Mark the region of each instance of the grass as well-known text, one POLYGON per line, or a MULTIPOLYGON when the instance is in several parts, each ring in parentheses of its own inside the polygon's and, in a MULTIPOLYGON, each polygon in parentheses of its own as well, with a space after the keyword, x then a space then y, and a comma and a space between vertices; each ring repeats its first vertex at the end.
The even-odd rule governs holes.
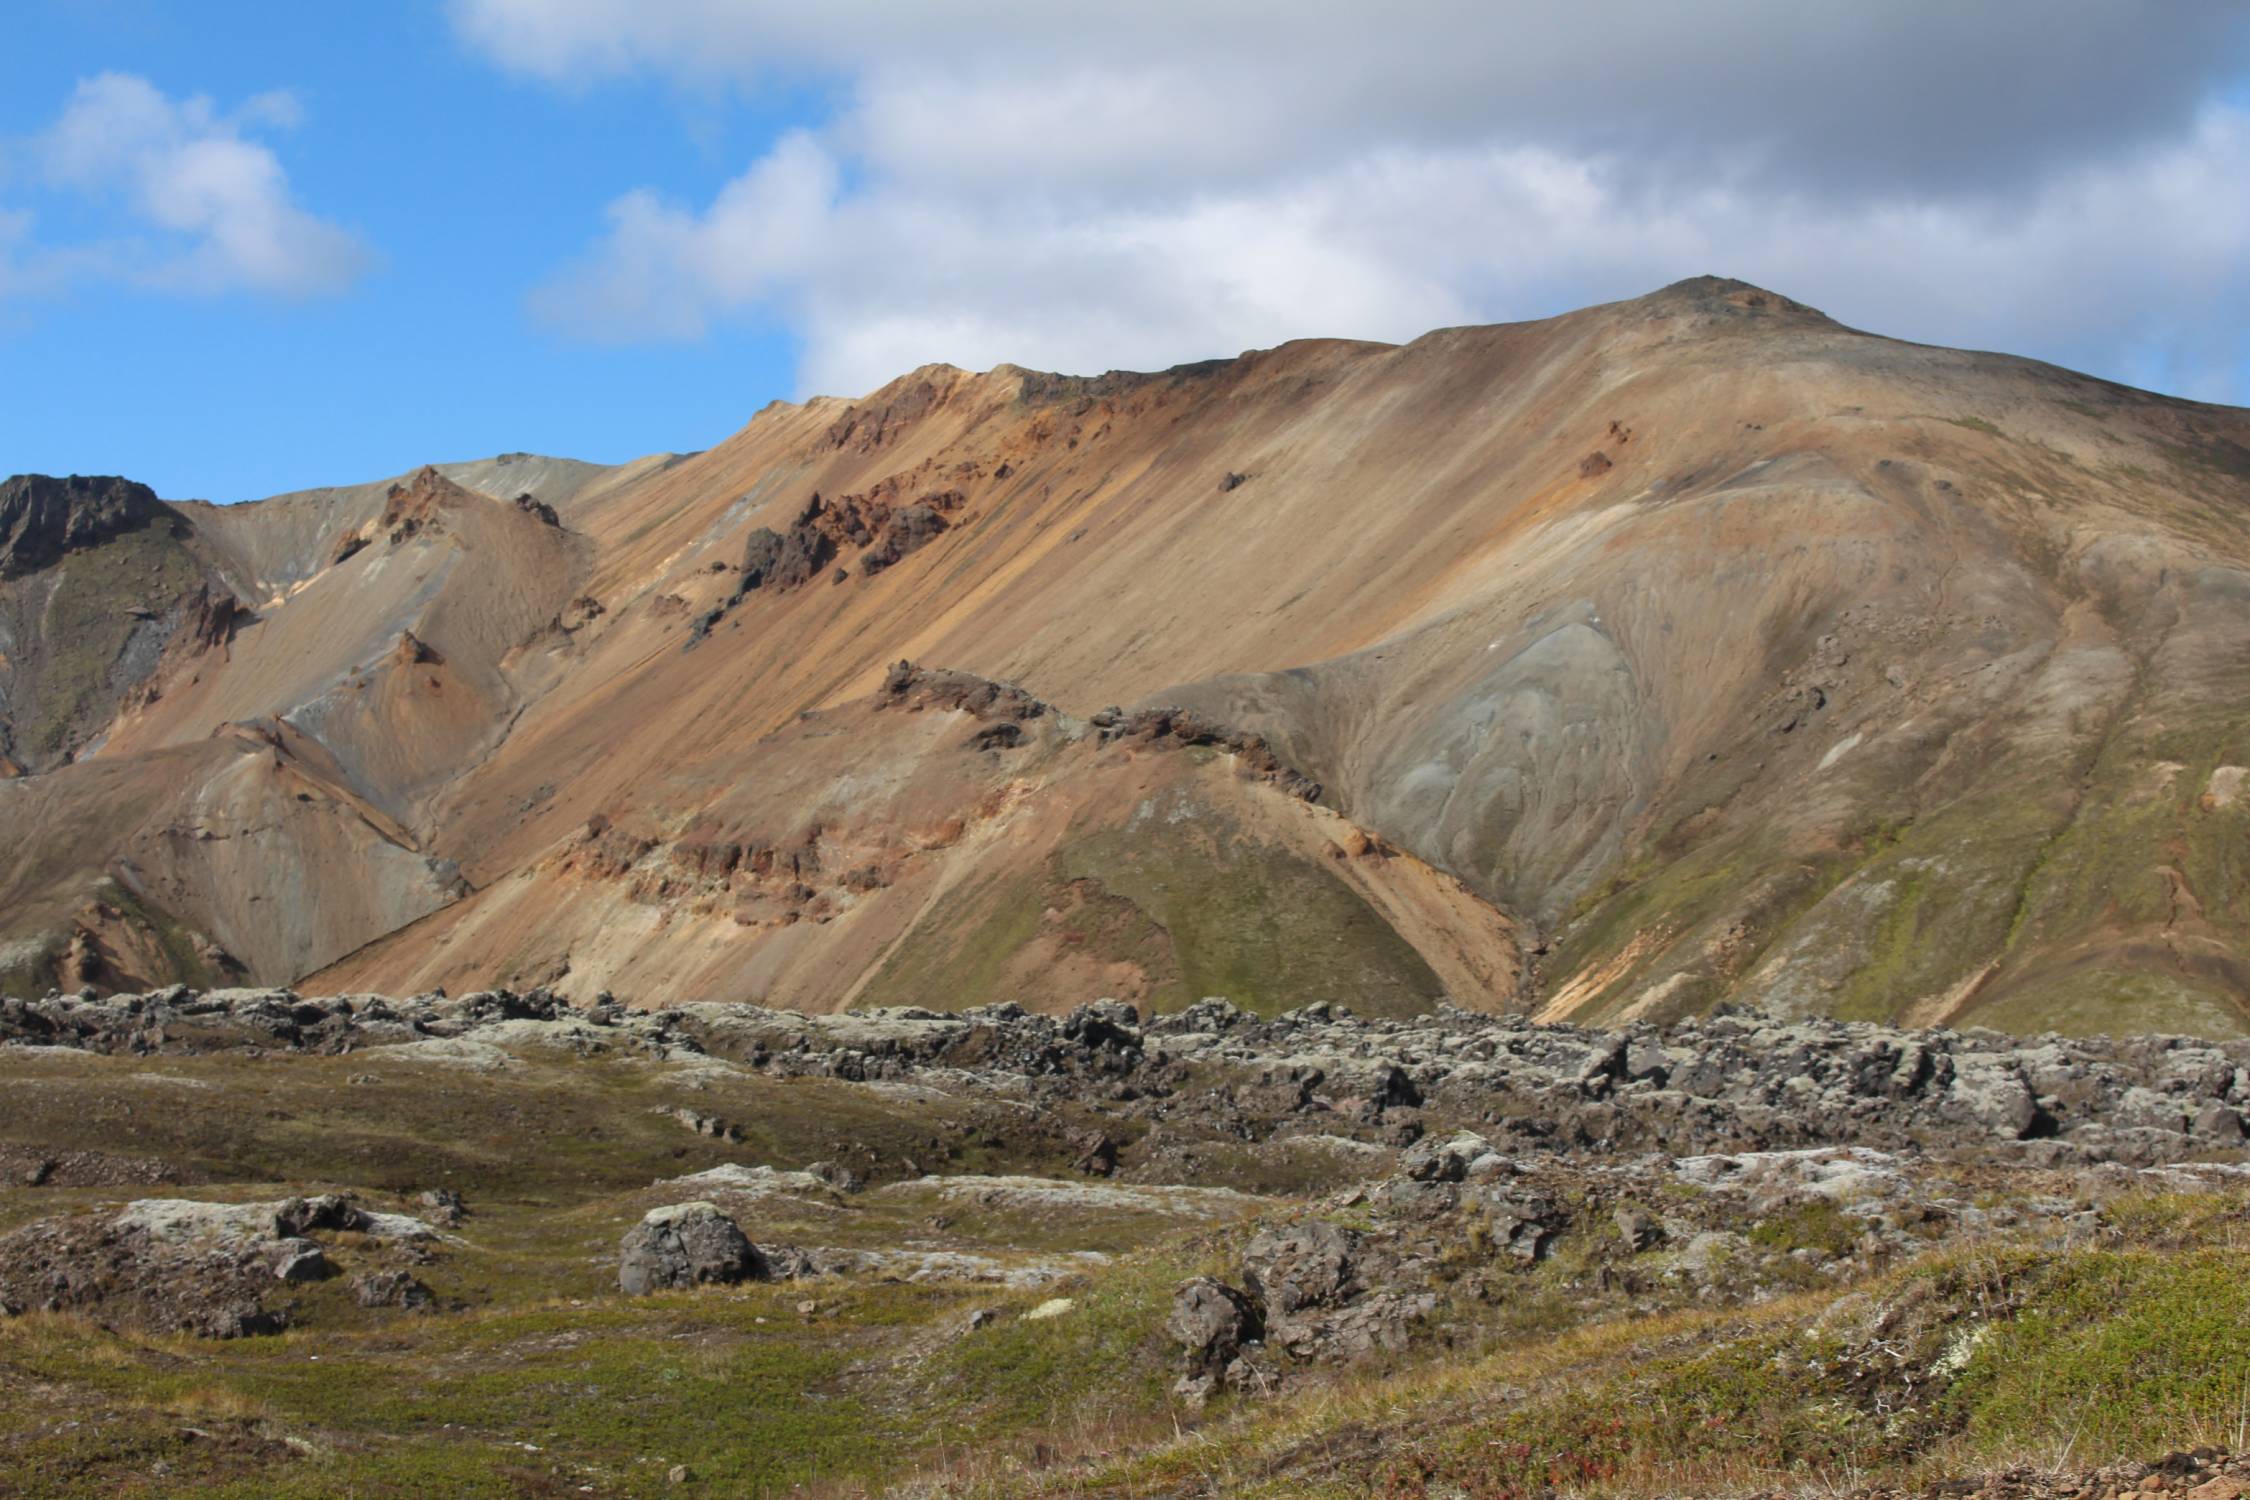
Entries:
POLYGON ((1443 999, 1444 985, 1416 951, 1326 865, 1257 838, 1213 813, 1177 822, 1160 812, 1133 830, 1109 830, 1075 842, 1064 857, 1064 870, 1130 902, 1170 937, 1180 977, 1156 998, 1159 1009, 1176 1008, 1207 995, 1223 995, 1245 1009, 1269 1015, 1318 999, 1337 1000, 1367 1015, 1419 1014, 1443 999))
MULTIPOLYGON (((400 1193, 438 1182, 463 1192, 472 1212, 430 1264, 412 1268, 450 1310, 426 1317, 359 1308, 345 1278, 294 1289, 288 1334, 222 1343, 111 1332, 72 1315, 0 1320, 0 1493, 51 1496, 128 1494, 365 1495, 675 1494, 667 1470, 686 1464, 694 1493, 757 1495, 860 1484, 953 1454, 964 1439, 1033 1466, 1052 1429, 1159 1431, 1169 1376, 1160 1328, 1175 1281, 1205 1263, 1208 1226, 1163 1215, 1022 1209, 878 1189, 843 1201, 727 1200, 754 1242, 967 1251, 1014 1264, 1068 1250, 1103 1249, 1116 1259, 1039 1290, 849 1277, 619 1299, 613 1280, 617 1238, 647 1207, 681 1195, 650 1183, 724 1161, 858 1160, 863 1146, 894 1176, 903 1155, 955 1170, 1067 1175, 1068 1141, 1028 1125, 1014 1105, 987 1121, 970 1100, 908 1100, 827 1080, 730 1079, 621 1059, 532 1056, 494 1074, 421 1066, 373 1050, 341 1058, 11 1056, 6 1135, 61 1150, 80 1144, 189 1163, 205 1185, 157 1192, 236 1200, 350 1187, 375 1208, 416 1210, 400 1193), (748 1140, 714 1143, 654 1110, 677 1102, 741 1122, 748 1140), (1063 1316, 1030 1321, 1022 1315, 1053 1295, 1074 1299, 1063 1316)), ((0 1227, 142 1195, 146 1189, 0 1187, 0 1227)), ((388 1262, 393 1254, 354 1235, 334 1235, 330 1252, 350 1273, 388 1262)))
POLYGON ((532 1302, 351 1329, 312 1324, 278 1337, 218 1344, 119 1337, 73 1317, 32 1316, 0 1324, 0 1374, 11 1388, 43 1391, 56 1410, 118 1411, 106 1446, 75 1431, 36 1435, 37 1421, 9 1412, 0 1463, 38 1495, 111 1494, 134 1472, 182 1452, 179 1422, 238 1421, 260 1431, 309 1436, 308 1446, 264 1455, 237 1493, 277 1495, 572 1492, 590 1482, 602 1493, 660 1494, 669 1465, 686 1464, 706 1493, 759 1495, 899 1470, 958 1443, 1032 1449, 1048 1427, 1136 1411, 1152 1423, 1165 1404, 1161 1318, 1183 1262, 1154 1253, 1080 1283, 1029 1293, 848 1281, 706 1289, 623 1302, 611 1295, 532 1302), (1027 1321, 1022 1313, 1058 1293, 1075 1305, 1059 1317, 1027 1321), (999 1314, 994 1326, 970 1333, 967 1314, 981 1307, 999 1314), (817 1317, 796 1310, 808 1297, 819 1302, 817 1317))
POLYGON ((1073 1294, 1074 1307, 1063 1316, 1036 1320, 1012 1317, 980 1338, 955 1340, 934 1353, 922 1377, 929 1392, 957 1392, 953 1416, 959 1441, 979 1444, 1005 1442, 1020 1434, 1070 1426, 1087 1416, 1086 1407, 1160 1410, 1169 1381, 1168 1350, 1158 1335, 1175 1286, 1198 1268, 1192 1258, 1177 1252, 1141 1257, 1080 1287, 1061 1287, 1009 1298, 997 1307, 1020 1315, 1054 1294, 1073 1294))
POLYGON ((2250 1256, 2234 1250, 2202 1249, 2174 1256, 2150 1251, 2080 1253, 2042 1267, 2024 1311, 1992 1325, 1988 1336, 1979 1339, 1951 1398, 1970 1449, 2006 1455, 2047 1437, 2090 1453, 2152 1452, 2240 1440, 2250 1384, 2250 1256))

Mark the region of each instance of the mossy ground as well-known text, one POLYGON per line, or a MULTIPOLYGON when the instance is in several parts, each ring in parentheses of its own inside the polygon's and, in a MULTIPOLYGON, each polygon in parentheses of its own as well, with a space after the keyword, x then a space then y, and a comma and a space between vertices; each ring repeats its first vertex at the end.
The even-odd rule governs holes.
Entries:
MULTIPOLYGON (((697 1494, 767 1495, 897 1471, 967 1441, 987 1455, 1034 1450, 1053 1427, 1158 1413, 1167 1374, 1159 1327, 1172 1284, 1200 1266, 1201 1221, 1165 1214, 969 1203, 905 1185, 857 1194, 744 1198, 654 1184, 714 1164, 839 1159, 895 1179, 906 1159, 952 1172, 1067 1174, 1055 1142, 1031 1131, 1012 1147, 968 1106, 921 1104, 826 1080, 727 1079, 633 1059, 519 1058, 495 1073, 373 1053, 335 1058, 11 1056, 3 1139, 167 1160, 201 1181, 187 1187, 0 1187, 0 1229, 142 1195, 254 1200, 325 1190, 356 1191, 372 1208, 416 1212, 415 1189, 442 1185, 466 1197, 472 1214, 416 1274, 448 1310, 426 1316, 359 1307, 344 1278, 292 1290, 289 1333, 222 1343, 108 1331, 81 1317, 37 1314, 0 1322, 0 1494, 469 1495, 674 1493, 668 1469, 687 1465, 697 1494), (615 1291, 616 1242, 650 1205, 718 1195, 757 1242, 981 1254, 1012 1266, 1081 1250, 1109 1255, 1056 1283, 1018 1289, 966 1281, 904 1283, 872 1274, 622 1299, 615 1291), (739 1124, 739 1143, 702 1137, 660 1110, 684 1104, 739 1124), (1022 1316, 1052 1296, 1075 1299, 1064 1317, 1022 1316)), ((343 1235, 330 1252, 347 1270, 382 1259, 380 1246, 343 1235)))
MULTIPOLYGON (((529 1052, 490 1073, 372 1051, 341 1057, 10 1055, 6 1140, 164 1157, 204 1180, 186 1188, 0 1187, 0 1228, 157 1192, 236 1200, 347 1188, 376 1208, 413 1210, 412 1190, 446 1185, 472 1212, 416 1273, 444 1304, 430 1315, 360 1307, 342 1278, 293 1290, 289 1333, 220 1343, 107 1330, 80 1316, 36 1314, 0 1322, 0 1491, 22 1495, 875 1494, 915 1474, 918 1495, 1374 1495, 1689 1492, 1962 1472, 2071 1443, 2088 1460, 2225 1436, 2242 1422, 2250 1367, 2250 1198, 2241 1191, 2116 1196, 2076 1243, 1980 1238, 1836 1278, 1797 1268, 1847 1258, 1860 1224, 1819 1202, 1747 1219, 1740 1285, 1673 1279, 1665 1250, 1626 1258, 1594 1212, 1534 1265, 1466 1236, 1425 1264, 1437 1311, 1413 1350, 1315 1377, 1283 1402, 1224 1397, 1200 1414, 1176 1405, 1163 1320, 1182 1277, 1232 1273, 1245 1227, 1221 1218, 945 1193, 905 1168, 1069 1176, 1065 1140, 984 1119, 964 1100, 623 1058, 529 1052), (1098 1250, 1043 1286, 897 1281, 875 1273, 624 1298, 613 1286, 617 1239, 647 1208, 690 1195, 717 1197, 761 1243, 974 1253, 1017 1267, 1098 1250), (861 1162, 876 1180, 870 1191, 738 1198, 664 1181, 723 1161, 794 1166, 817 1157, 861 1162), (695 1134, 662 1110, 685 1104, 736 1123, 740 1143, 695 1134)), ((395 1252, 343 1235, 330 1248, 347 1271, 395 1252)), ((1198 1173, 1249 1187, 1245 1163, 1214 1154, 1198 1173)), ((1262 1213, 1300 1213, 1307 1199, 1273 1196, 1262 1213)), ((1672 1208, 1713 1202, 1682 1187, 1672 1208)))
POLYGON ((1085 1491, 1114 1497, 1154 1495, 1465 1497, 1842 1492, 1859 1483, 1924 1485, 2013 1463, 2099 1462, 2208 1444, 2240 1444, 2250 1412, 2250 1250, 2242 1249, 2245 1205, 2236 1197, 2127 1198, 2109 1209, 2106 1242, 2051 1250, 1999 1242, 1942 1249, 1878 1276, 1737 1308, 1675 1307, 1589 1320, 1459 1358, 1343 1381, 1288 1406, 1236 1408, 1187 1439, 1098 1470, 1085 1491))

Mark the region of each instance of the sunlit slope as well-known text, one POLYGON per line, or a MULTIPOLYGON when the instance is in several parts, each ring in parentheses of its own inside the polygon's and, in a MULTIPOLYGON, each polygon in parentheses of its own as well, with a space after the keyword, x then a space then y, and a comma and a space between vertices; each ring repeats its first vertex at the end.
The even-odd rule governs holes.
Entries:
POLYGON ((131 756, 271 715, 323 747, 346 785, 432 857, 457 861, 472 895, 370 943, 313 983, 385 988, 538 979, 792 1003, 1068 1003, 1109 992, 1168 1002, 1201 986, 1407 1006, 1439 995, 1589 1018, 1678 1013, 1732 998, 1794 1010, 2087 1029, 2241 1030, 2245 981, 2250 420, 2021 361, 1881 340, 1742 283, 1703 280, 1539 323, 1441 331, 1400 347, 1317 340, 1145 377, 919 370, 863 400, 775 404, 714 450, 602 474, 537 512, 495 477, 443 537, 380 538, 308 572, 302 559, 379 523, 382 506, 269 502, 286 545, 246 514, 226 544, 272 592, 223 664, 120 724, 101 754, 131 756), (924 705, 910 734, 880 694, 899 659, 1017 684, 1051 709, 1020 746, 972 744, 988 721, 962 706, 924 705), (813 918, 758 917, 765 877, 704 868, 703 846, 815 848, 832 877, 877 846, 900 858, 813 918), (1234 740, 1155 751, 1085 732, 1098 709, 1187 705, 1234 740), (1193 874, 1224 935, 1191 936, 1179 897, 1132 874, 1135 859, 1193 874), (1288 967, 1305 944, 1257 925, 1285 903, 1349 952, 1308 972, 1288 967), (1245 736, 1322 790, 1313 804, 1244 772, 1245 736), (632 849, 615 888, 583 880, 586 849, 610 836, 632 849))

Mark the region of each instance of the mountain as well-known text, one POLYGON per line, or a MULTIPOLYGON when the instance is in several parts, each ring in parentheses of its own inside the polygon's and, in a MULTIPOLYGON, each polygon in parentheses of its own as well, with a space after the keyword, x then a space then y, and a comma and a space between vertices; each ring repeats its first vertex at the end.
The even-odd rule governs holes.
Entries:
POLYGON ((1051 1012, 1103 995, 1170 1009, 1212 993, 1267 1012, 1322 998, 1381 1015, 1455 1003, 1577 1021, 1668 1020, 1732 1000, 1786 1013, 2077 1031, 2250 1032, 2250 413, 2163 398, 2021 359, 1917 346, 1854 331, 1776 293, 1708 277, 1541 322, 1439 331, 1401 346, 1313 340, 1150 375, 919 369, 863 399, 774 403, 717 448, 608 469, 522 455, 237 506, 153 505, 123 481, 12 480, 0 496, 0 755, 0 990, 247 978, 326 991, 549 985, 571 995, 752 1000, 804 1009, 1013 1001, 1051 1012))

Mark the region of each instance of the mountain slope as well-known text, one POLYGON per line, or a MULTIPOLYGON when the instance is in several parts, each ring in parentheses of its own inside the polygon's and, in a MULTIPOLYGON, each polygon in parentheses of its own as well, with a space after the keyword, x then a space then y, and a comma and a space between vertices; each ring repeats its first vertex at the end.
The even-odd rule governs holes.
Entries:
POLYGON ((1731 997, 1785 1010, 2087 1029, 2244 1030, 2250 666, 2250 419, 2017 360, 1885 341, 1757 288, 1707 279, 1538 323, 1440 331, 1401 347, 1314 341, 1144 377, 920 370, 863 400, 775 404, 717 449, 601 475, 539 510, 430 480, 406 487, 456 521, 395 539, 365 498, 188 513, 264 597, 225 658, 117 721, 95 759, 131 759, 275 715, 336 764, 339 785, 465 879, 462 899, 379 933, 333 969, 259 977, 378 989, 515 981, 794 1003, 1067 1004, 1109 992, 1168 1004, 1214 987, 1271 1007, 1322 997, 1382 1009, 1456 1001, 1586 1019, 1682 1014, 1731 997), (1020 686, 1031 717, 951 674, 1020 686))

